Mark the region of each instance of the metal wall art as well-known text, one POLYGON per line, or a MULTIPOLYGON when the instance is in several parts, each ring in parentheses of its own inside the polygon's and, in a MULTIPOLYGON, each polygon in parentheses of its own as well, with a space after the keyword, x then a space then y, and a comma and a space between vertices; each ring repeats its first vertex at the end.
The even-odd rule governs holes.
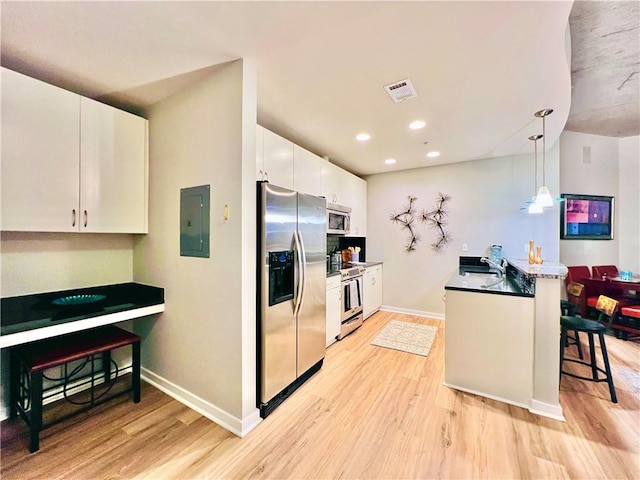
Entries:
POLYGON ((440 192, 436 198, 434 210, 430 211, 424 210, 418 214, 415 204, 417 197, 410 195, 408 197, 408 204, 404 210, 398 214, 394 212, 390 217, 392 222, 400 224, 402 229, 407 229, 409 233, 409 237, 408 242, 405 246, 405 251, 410 252, 415 251, 417 243, 421 238, 420 234, 416 231, 417 222, 426 223, 432 228, 436 230, 437 238, 430 246, 436 251, 442 251, 451 240, 451 234, 444 228, 447 224, 447 214, 446 203, 452 198, 440 192))

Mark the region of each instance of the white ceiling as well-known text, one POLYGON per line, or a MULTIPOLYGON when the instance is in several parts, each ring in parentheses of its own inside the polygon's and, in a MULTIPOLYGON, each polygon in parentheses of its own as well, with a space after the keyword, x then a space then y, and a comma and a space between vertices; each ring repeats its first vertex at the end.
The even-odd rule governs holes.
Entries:
POLYGON ((640 1, 576 1, 571 9, 570 19, 572 46, 572 103, 569 118, 564 130, 614 137, 640 136, 640 1))
POLYGON ((359 175, 523 153, 533 151, 528 136, 541 131, 541 122, 532 113, 543 108, 555 109, 547 119, 547 146, 556 142, 570 112, 571 88, 566 35, 572 1, 530 2, 526 1, 312 2, 1 2, 1 65, 132 111, 146 112, 153 104, 204 75, 210 66, 240 58, 254 59, 258 72, 258 122, 359 175), (395 105, 382 86, 409 77, 417 90, 418 97, 395 105), (427 127, 416 132, 407 127, 415 119, 425 120, 427 127), (371 134, 371 140, 363 145, 353 138, 362 130, 371 134), (438 159, 426 159, 429 149, 442 152, 438 159), (398 162, 389 168, 383 161, 394 157, 398 162))

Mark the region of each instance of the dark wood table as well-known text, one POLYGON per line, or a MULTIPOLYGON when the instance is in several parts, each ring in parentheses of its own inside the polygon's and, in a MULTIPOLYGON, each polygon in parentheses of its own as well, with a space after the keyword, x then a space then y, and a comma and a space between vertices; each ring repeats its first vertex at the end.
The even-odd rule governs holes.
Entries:
POLYGON ((586 294, 587 298, 592 296, 605 295, 618 300, 637 300, 640 305, 640 282, 637 278, 629 281, 620 279, 618 277, 604 279, 590 278, 581 279, 579 282, 585 284, 586 294))

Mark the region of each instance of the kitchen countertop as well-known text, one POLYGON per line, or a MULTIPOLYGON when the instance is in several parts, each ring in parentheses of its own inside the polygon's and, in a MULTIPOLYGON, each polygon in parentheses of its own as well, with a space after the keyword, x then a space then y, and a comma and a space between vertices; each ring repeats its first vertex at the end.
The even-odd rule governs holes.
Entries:
POLYGON ((0 347, 6 347, 72 332, 158 313, 164 311, 164 289, 132 282, 126 283, 11 297, 1 298, 0 347))
POLYGON ((482 271, 474 272, 468 272, 454 274, 449 280, 445 286, 445 290, 459 290, 482 293, 508 295, 526 297, 533 297, 534 295, 523 292, 519 286, 508 277, 503 281, 493 286, 486 287, 486 285, 490 285, 498 280, 498 277, 487 272, 482 271))
POLYGON ((529 264, 527 259, 507 259, 508 262, 523 273, 534 278, 562 278, 566 277, 568 271, 565 265, 558 263, 545 263, 537 265, 535 264, 529 264))

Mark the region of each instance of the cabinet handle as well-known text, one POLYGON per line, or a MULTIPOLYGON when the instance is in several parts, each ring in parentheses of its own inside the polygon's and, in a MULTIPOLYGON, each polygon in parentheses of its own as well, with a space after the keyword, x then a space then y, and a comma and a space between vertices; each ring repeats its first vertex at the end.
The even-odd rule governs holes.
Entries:
POLYGON ((260 181, 263 181, 264 179, 264 172, 261 170, 259 170, 259 177, 260 181))
POLYGON ((74 209, 72 209, 72 227, 75 227, 76 221, 76 210, 74 209))
POLYGON ((372 279, 372 285, 375 285, 376 283, 376 279, 374 276, 372 279))
POLYGON ((265 171, 264 173, 264 177, 263 178, 267 181, 265 182, 269 182, 268 172, 265 171))
POLYGON ((87 210, 84 210, 84 225, 85 229, 87 227, 88 219, 88 214, 87 210))

